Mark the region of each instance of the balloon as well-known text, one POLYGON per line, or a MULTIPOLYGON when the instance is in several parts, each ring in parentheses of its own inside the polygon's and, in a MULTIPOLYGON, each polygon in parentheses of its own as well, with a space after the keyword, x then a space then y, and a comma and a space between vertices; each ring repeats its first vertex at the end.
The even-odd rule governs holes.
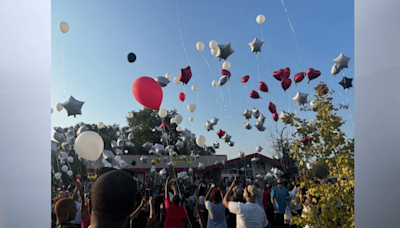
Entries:
POLYGON ((291 79, 287 78, 282 78, 281 84, 284 91, 285 91, 290 87, 292 82, 291 79))
POLYGON ((318 95, 321 96, 328 93, 329 91, 328 87, 324 84, 320 85, 320 87, 318 91, 318 95))
POLYGON ((161 86, 153 79, 149 77, 141 77, 137 79, 136 79, 132 87, 132 92, 136 100, 142 105, 150 109, 154 110, 159 109, 160 106, 162 102, 163 96, 163 92, 161 86))
POLYGON ((226 60, 230 55, 234 53, 234 51, 231 47, 231 45, 229 41, 228 43, 224 44, 222 44, 218 45, 219 49, 219 51, 216 56, 216 57, 220 57, 218 58, 222 59, 226 60))
POLYGON ((228 142, 229 147, 230 146, 233 147, 235 143, 232 141, 228 142))
POLYGON ((74 173, 70 170, 68 170, 67 173, 67 175, 71 177, 73 174, 74 173))
POLYGON ((292 100, 296 102, 299 105, 303 105, 309 102, 307 100, 308 93, 303 93, 297 92, 295 96, 295 97, 292 98, 292 100))
POLYGON ((132 160, 131 163, 132 166, 135 166, 136 165, 136 161, 134 160, 132 160))
POLYGON ((187 108, 192 114, 196 109, 196 105, 194 104, 189 104, 188 106, 187 104, 187 108))
POLYGON ((256 149, 257 152, 261 152, 263 148, 261 146, 257 146, 256 149))
POLYGON ((217 49, 211 49, 211 53, 214 57, 215 56, 218 54, 219 48, 217 49))
POLYGON ((161 118, 165 118, 167 116, 168 112, 166 109, 160 109, 158 113, 158 114, 160 117, 161 118))
POLYGON ((197 86, 194 85, 191 87, 192 91, 197 91, 197 89, 198 91, 197 86))
POLYGON ((183 117, 179 114, 178 114, 174 117, 175 119, 175 123, 178 125, 182 123, 183 119, 183 117))
POLYGON ((187 129, 185 128, 182 132, 181 134, 186 138, 191 138, 191 132, 187 129))
POLYGON ((274 121, 278 121, 279 117, 277 113, 273 113, 273 119, 274 121))
POLYGON ((189 117, 189 121, 193 122, 193 117, 189 117))
POLYGON ((126 117, 130 119, 133 118, 134 114, 131 112, 129 112, 126 117))
POLYGON ((214 149, 218 149, 219 147, 219 142, 215 142, 214 144, 213 142, 213 147, 214 149))
POLYGON ((136 55, 135 54, 131 52, 131 54, 130 52, 127 56, 127 59, 129 63, 132 63, 136 61, 136 55))
POLYGON ((341 68, 338 69, 335 63, 332 67, 331 72, 332 75, 336 76, 336 74, 340 73, 341 69, 341 68))
POLYGON ((281 113, 279 117, 284 124, 288 124, 292 123, 293 119, 293 114, 290 114, 284 111, 281 111, 281 113))
POLYGON ((196 138, 196 142, 199 147, 203 147, 204 146, 206 142, 206 138, 202 135, 200 135, 196 138))
POLYGON ((117 155, 118 156, 114 156, 116 157, 114 158, 117 163, 119 163, 120 159, 121 161, 121 156, 117 155))
POLYGON ((120 136, 117 141, 117 146, 121 148, 124 144, 124 140, 122 136, 120 136))
POLYGON ((238 157, 241 159, 245 158, 245 153, 243 152, 239 152, 238 157))
POLYGON ((198 51, 202 52, 204 49, 204 43, 200 42, 197 42, 196 47, 198 51))
POLYGON ((257 16, 256 21, 258 24, 263 24, 265 21, 265 16, 261 14, 257 16))
POLYGON ((258 109, 254 108, 253 107, 252 113, 255 118, 258 118, 260 115, 260 113, 258 109))
POLYGON ((133 133, 129 133, 128 136, 128 140, 133 140, 134 136, 133 133))
POLYGON ((174 83, 176 84, 180 84, 183 83, 179 80, 179 76, 175 76, 177 77, 174 77, 174 83))
POLYGON ((65 172, 69 171, 68 170, 68 166, 67 165, 63 165, 62 167, 62 171, 65 172))
POLYGON ((294 79, 295 83, 299 83, 300 82, 305 78, 306 74, 305 72, 299 72, 301 73, 297 73, 294 77, 294 79))
POLYGON ((310 83, 311 80, 315 79, 321 75, 321 72, 320 71, 316 71, 312 68, 311 68, 307 70, 307 73, 309 80, 308 84, 309 83, 310 83))
POLYGON ((241 82, 245 84, 246 83, 247 83, 250 77, 247 75, 245 77, 244 75, 241 79, 241 82))
POLYGON ((226 133, 222 138, 226 143, 230 142, 231 138, 231 136, 226 133))
POLYGON ((116 149, 118 146, 117 142, 114 140, 112 140, 111 143, 111 147, 114 149, 116 149))
POLYGON ((207 121, 205 127, 207 131, 213 130, 213 124, 211 122, 207 121))
POLYGON ((259 158, 255 157, 254 157, 250 160, 253 162, 258 162, 259 160, 259 158))
POLYGON ((218 84, 220 85, 218 86, 221 86, 225 84, 227 84, 225 83, 229 80, 229 76, 225 75, 221 77, 218 84))
POLYGON ((65 133, 64 129, 60 127, 54 127, 54 130, 59 133, 65 133))
POLYGON ((147 151, 148 151, 152 148, 153 144, 149 142, 147 142, 141 146, 146 150, 147 151))
POLYGON ((183 129, 182 128, 178 126, 176 129, 177 132, 182 132, 183 129))
POLYGON ((264 123, 265 122, 265 118, 267 118, 261 114, 260 115, 258 118, 258 121, 264 123))
POLYGON ((228 80, 230 79, 231 75, 231 73, 227 70, 223 70, 225 69, 221 70, 221 74, 224 76, 228 76, 229 77, 228 80))
POLYGON ((63 150, 66 151, 70 151, 72 149, 70 144, 67 142, 63 142, 62 145, 63 150))
POLYGON ((147 163, 148 157, 146 156, 141 156, 140 161, 144 162, 142 163, 147 163))
POLYGON ((166 87, 170 82, 170 80, 165 77, 159 76, 161 77, 158 77, 154 78, 155 81, 159 83, 161 87, 166 87))
POLYGON ((184 142, 180 140, 179 139, 175 145, 177 148, 182 149, 184 145, 184 142))
POLYGON ((231 66, 230 62, 226 61, 225 61, 222 66, 222 69, 226 70, 230 70, 229 69, 231 66))
POLYGON ((53 136, 55 140, 56 140, 61 143, 66 142, 66 140, 63 134, 56 132, 55 132, 53 136))
POLYGON ((81 109, 84 103, 84 102, 79 101, 74 98, 71 96, 68 101, 65 102, 61 105, 67 110, 68 116, 74 115, 72 116, 76 117, 76 115, 81 115, 81 109))
POLYGON ((314 100, 310 101, 310 106, 312 106, 312 108, 316 109, 318 106, 316 102, 317 102, 317 100, 314 100))
POLYGON ((289 78, 290 76, 290 68, 285 68, 283 71, 283 73, 281 77, 281 79, 284 78, 289 78))
POLYGON ((217 133, 217 135, 220 137, 218 138, 222 138, 225 134, 225 132, 220 129, 217 133))
POLYGON ((266 84, 267 83, 261 82, 259 82, 259 87, 260 91, 265 92, 269 92, 268 87, 266 84))
POLYGON ((218 85, 218 81, 214 80, 212 82, 212 87, 216 87, 218 85))
POLYGON ((168 134, 166 133, 165 133, 161 135, 161 142, 169 143, 168 142, 168 141, 170 138, 168 134))
POLYGON ((250 97, 254 99, 259 99, 260 97, 258 93, 259 92, 257 92, 253 90, 252 90, 250 94, 250 97))
POLYGON ((192 76, 192 74, 190 66, 186 67, 188 68, 181 69, 179 80, 180 81, 184 84, 187 84, 190 80, 192 76))
POLYGON ((74 160, 73 157, 69 156, 68 158, 68 162, 71 163, 73 163, 74 160))
POLYGON ((56 107, 57 111, 60 111, 64 108, 61 103, 58 103, 56 107))
POLYGON ((348 68, 348 62, 349 62, 351 58, 347 57, 342 53, 337 57, 337 58, 333 60, 336 64, 336 67, 339 69, 348 68))
POLYGON ((261 47, 263 46, 264 42, 259 40, 256 38, 251 42, 249 44, 250 48, 251 46, 251 51, 254 52, 261 52, 261 47))
POLYGON ((100 129, 104 128, 104 123, 103 122, 99 122, 97 125, 98 129, 100 129))
POLYGON ((86 160, 95 161, 99 158, 102 153, 104 149, 104 144, 103 140, 99 134, 95 132, 91 131, 86 131, 78 136, 76 139, 75 144, 75 153, 86 160))
POLYGON ((55 179, 58 180, 61 178, 62 174, 59 172, 58 172, 54 174, 55 179))
POLYGON ((169 126, 165 123, 163 123, 158 127, 166 131, 167 133, 169 130, 169 126))
POLYGON ((281 78, 284 72, 284 70, 282 69, 279 70, 273 73, 273 77, 279 81, 281 81, 281 78))
POLYGON ((80 180, 82 177, 80 174, 77 174, 76 177, 76 179, 80 180))
POLYGON ((61 22, 60 22, 58 26, 60 31, 64 34, 65 34, 69 31, 70 27, 68 23, 63 21, 61 22))
POLYGON ((250 125, 252 124, 247 123, 243 124, 244 128, 248 130, 249 130, 253 127, 250 125))
POLYGON ((184 93, 180 92, 182 93, 179 93, 178 97, 180 101, 184 102, 186 97, 184 93))
POLYGON ((247 120, 251 118, 252 114, 253 113, 249 110, 247 108, 244 112, 244 113, 241 114, 244 116, 245 120, 247 120))
POLYGON ((215 40, 211 40, 209 43, 210 50, 211 49, 218 49, 218 45, 216 41, 215 40))
POLYGON ((168 80, 169 79, 171 78, 171 74, 170 73, 166 73, 165 76, 168 80))
POLYGON ((306 163, 306 166, 308 170, 312 170, 313 168, 312 164, 308 163, 306 163))
POLYGON ((257 121, 256 125, 254 126, 260 131, 264 131, 266 128, 262 125, 265 123, 257 121))
POLYGON ((350 89, 350 87, 354 87, 352 85, 352 80, 353 80, 352 78, 348 78, 344 76, 343 75, 343 79, 338 83, 343 86, 344 89, 350 89))
POLYGON ((216 125, 217 124, 219 119, 216 118, 216 117, 212 117, 214 118, 210 121, 213 125, 216 125))

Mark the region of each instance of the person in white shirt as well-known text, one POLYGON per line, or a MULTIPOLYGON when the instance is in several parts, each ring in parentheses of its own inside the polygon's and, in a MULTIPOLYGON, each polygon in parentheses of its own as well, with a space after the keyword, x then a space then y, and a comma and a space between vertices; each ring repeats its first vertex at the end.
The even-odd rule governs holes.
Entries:
POLYGON ((232 191, 235 185, 235 181, 233 181, 231 186, 225 196, 223 200, 223 205, 232 213, 236 214, 236 228, 260 228, 267 227, 268 223, 265 212, 257 203, 256 205, 256 199, 258 195, 258 188, 253 185, 248 185, 244 190, 243 196, 247 203, 236 202, 230 201, 232 191))
POLYGON ((258 193, 256 201, 257 204, 260 205, 261 208, 265 211, 264 205, 263 202, 263 192, 258 182, 256 182, 253 184, 257 187, 258 193))

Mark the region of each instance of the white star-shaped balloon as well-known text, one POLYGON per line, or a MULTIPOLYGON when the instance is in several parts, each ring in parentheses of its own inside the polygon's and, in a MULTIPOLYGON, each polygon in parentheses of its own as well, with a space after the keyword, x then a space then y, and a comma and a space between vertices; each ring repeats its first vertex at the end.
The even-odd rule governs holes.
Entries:
POLYGON ((336 67, 339 69, 348 68, 348 62, 349 62, 351 58, 347 57, 342 53, 337 57, 337 58, 333 60, 336 64, 336 67))
POLYGON ((256 38, 250 43, 249 44, 250 48, 251 46, 251 51, 254 52, 261 52, 261 47, 263 46, 264 42, 259 40, 256 38))
POLYGON ((294 101, 299 105, 303 105, 309 102, 307 100, 308 93, 302 93, 298 91, 294 97, 291 99, 294 101))

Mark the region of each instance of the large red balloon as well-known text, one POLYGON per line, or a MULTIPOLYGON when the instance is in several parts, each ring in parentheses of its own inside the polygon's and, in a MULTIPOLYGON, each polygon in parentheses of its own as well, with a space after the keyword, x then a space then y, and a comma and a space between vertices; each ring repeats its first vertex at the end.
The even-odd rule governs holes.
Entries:
POLYGON ((315 79, 321 75, 321 72, 319 71, 313 70, 315 69, 311 68, 307 70, 307 76, 308 74, 309 82, 308 82, 309 84, 311 80, 315 79))
POLYGON ((289 78, 290 74, 290 68, 285 68, 283 71, 283 73, 281 77, 282 78, 289 78))
POLYGON ((162 123, 159 127, 159 128, 164 129, 167 133, 169 131, 169 127, 166 123, 162 123))
POLYGON ((221 73, 224 77, 226 75, 230 78, 231 77, 231 73, 227 70, 221 70, 221 73))
POLYGON ((260 91, 265 92, 269 92, 268 87, 266 84, 267 83, 261 82, 259 82, 259 87, 260 91))
POLYGON ((192 76, 192 74, 190 66, 186 67, 188 68, 181 69, 180 77, 179 79, 183 84, 187 84, 190 80, 192 76))
POLYGON ((163 92, 161 87, 159 83, 152 78, 148 77, 141 77, 136 79, 134 83, 133 82, 132 91, 133 95, 138 102, 142 105, 150 109, 157 110, 161 105, 163 97, 163 92))
POLYGON ((252 90, 250 94, 250 97, 254 99, 259 99, 260 97, 258 93, 259 92, 257 92, 253 90, 252 90))
POLYGON ((329 92, 329 88, 324 84, 322 84, 319 89, 318 94, 320 96, 324 95, 322 94, 327 94, 329 92))
POLYGON ((184 93, 179 93, 179 95, 178 96, 181 101, 184 102, 186 97, 184 93))
POLYGON ((275 72, 273 72, 273 77, 277 79, 279 81, 281 81, 281 76, 283 75, 284 71, 285 70, 281 69, 275 72))
POLYGON ((271 101, 269 104, 269 109, 272 114, 276 113, 276 107, 271 101))
POLYGON ((241 78, 241 82, 245 84, 246 83, 248 82, 249 78, 249 76, 247 75, 241 78))
POLYGON ((288 78, 282 78, 281 84, 284 91, 285 91, 291 86, 292 80, 288 78))
POLYGON ((273 115, 273 119, 274 121, 278 121, 279 117, 277 113, 274 113, 273 115))
POLYGON ((225 134, 225 131, 224 131, 220 129, 217 133, 217 135, 220 137, 218 138, 222 138, 225 134))
POLYGON ((306 74, 305 72, 299 72, 301 73, 297 73, 294 77, 294 79, 295 83, 299 83, 300 82, 305 78, 306 74))

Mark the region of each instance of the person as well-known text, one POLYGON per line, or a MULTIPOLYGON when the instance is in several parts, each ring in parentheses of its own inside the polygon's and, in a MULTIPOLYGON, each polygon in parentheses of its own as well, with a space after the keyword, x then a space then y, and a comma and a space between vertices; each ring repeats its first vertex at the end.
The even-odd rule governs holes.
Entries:
MULTIPOLYGON (((308 198, 307 196, 303 205, 303 210, 302 210, 303 212, 302 217, 306 217, 305 216, 308 212, 309 214, 307 206, 310 206, 312 211, 313 209, 314 211, 315 207, 312 202, 313 198, 312 196, 308 196, 308 198)), ((309 225, 308 223, 304 228, 317 228, 319 227, 309 225)))
POLYGON ((284 228, 284 217, 286 206, 289 206, 289 200, 290 198, 288 189, 283 185, 283 181, 280 177, 277 181, 277 186, 274 187, 271 192, 271 203, 273 204, 274 210, 278 213, 274 214, 276 215, 275 223, 276 221, 276 227, 279 228, 284 228))
POLYGON ((227 223, 225 213, 225 209, 226 209, 222 203, 222 197, 223 199, 222 191, 218 190, 214 188, 216 186, 212 185, 211 186, 205 198, 205 206, 208 211, 208 215, 207 228, 227 228, 227 223), (211 193, 212 202, 211 203, 208 199, 211 193))
POLYGON ((274 209, 270 199, 271 187, 269 186, 273 185, 270 183, 268 184, 266 184, 263 193, 263 203, 267 218, 268 222, 268 227, 274 228, 275 226, 274 209))
POLYGON ((169 176, 166 181, 165 190, 165 210, 166 216, 164 224, 164 228, 182 228, 185 221, 187 217, 185 208, 179 205, 181 199, 180 199, 179 195, 174 195, 171 202, 168 192, 168 186, 170 185, 171 177, 172 176, 169 176))
POLYGON ((256 182, 253 184, 257 187, 258 195, 256 201, 257 204, 261 206, 260 207, 264 210, 265 210, 263 203, 263 191, 262 191, 258 182, 256 182))
POLYGON ((235 181, 233 181, 231 186, 225 196, 223 200, 223 205, 228 208, 230 212, 237 215, 236 220, 236 228, 251 228, 255 227, 259 228, 263 227, 267 227, 268 223, 264 210, 256 203, 256 199, 258 195, 258 189, 253 185, 249 185, 244 188, 243 196, 247 203, 236 202, 230 201, 232 191, 235 185, 235 181))
POLYGON ((147 218, 147 202, 146 197, 143 197, 140 204, 136 209, 130 216, 131 222, 133 224, 135 224, 134 228, 144 228, 152 225, 155 221, 155 209, 154 211, 155 198, 152 198, 152 196, 149 197, 150 213, 149 218, 147 218))
MULTIPOLYGON (((291 201, 289 207, 291 209, 293 217, 295 216, 300 217, 302 212, 302 204, 301 197, 300 195, 302 194, 300 186, 300 183, 298 186, 294 186, 292 190, 289 192, 291 201), (299 194, 299 198, 298 196, 299 194), (293 202, 294 200, 294 204, 293 202)), ((289 226, 292 228, 296 228, 298 226, 294 225, 289 226)))
POLYGON ((81 205, 80 201, 82 201, 81 193, 80 195, 81 192, 83 196, 83 192, 82 190, 79 182, 73 181, 71 182, 71 186, 75 186, 75 188, 71 196, 71 198, 75 201, 77 212, 74 220, 73 220, 70 222, 76 226, 74 227, 80 228, 81 226, 81 205))
POLYGON ((62 198, 56 202, 54 209, 56 216, 57 220, 56 221, 56 228, 75 228, 75 224, 74 226, 70 221, 74 220, 77 211, 75 202, 73 199, 67 198, 62 198))
POLYGON ((91 196, 92 202, 90 224, 89 228, 107 228, 111 227, 116 228, 126 228, 129 223, 130 214, 131 214, 134 207, 137 189, 136 182, 129 173, 119 170, 114 170, 103 174, 97 179, 92 189, 91 196))

